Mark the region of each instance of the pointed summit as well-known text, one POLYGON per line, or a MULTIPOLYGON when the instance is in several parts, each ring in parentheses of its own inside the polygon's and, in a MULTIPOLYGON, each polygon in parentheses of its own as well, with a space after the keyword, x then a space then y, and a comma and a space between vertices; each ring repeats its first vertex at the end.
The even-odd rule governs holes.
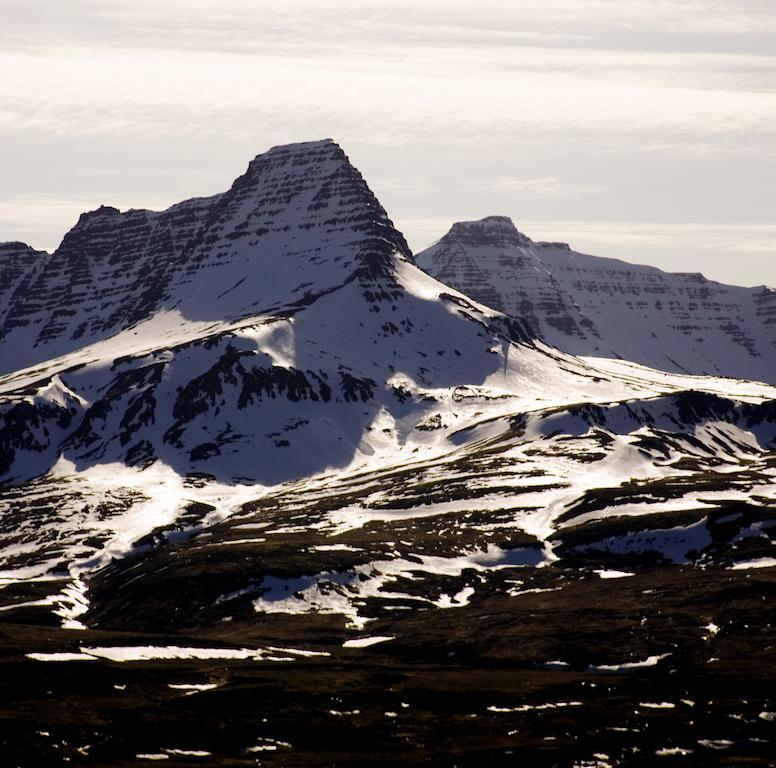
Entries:
MULTIPOLYGON (((441 281, 456 288, 499 311, 506 311, 506 305, 491 278, 493 263, 501 263, 506 259, 532 259, 529 249, 533 242, 516 228, 511 218, 504 216, 489 216, 480 220, 455 222, 446 235, 427 249, 416 256, 416 263, 427 272, 441 281)), ((521 315, 530 318, 530 308, 524 307, 521 315)))
POLYGON ((503 246, 532 244, 532 240, 518 230, 510 217, 492 215, 476 221, 465 221, 454 223, 449 231, 440 242, 448 240, 463 243, 470 246, 482 245, 503 246))

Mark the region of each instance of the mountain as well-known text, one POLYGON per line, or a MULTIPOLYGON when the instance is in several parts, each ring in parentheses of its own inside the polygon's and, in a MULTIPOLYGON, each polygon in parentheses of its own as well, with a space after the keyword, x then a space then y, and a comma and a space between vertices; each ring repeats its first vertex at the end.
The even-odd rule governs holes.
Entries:
POLYGON ((523 317, 537 336, 550 345, 575 355, 625 359, 667 371, 726 376, 776 382, 776 291, 765 287, 745 288, 716 283, 696 273, 666 273, 656 268, 582 254, 561 243, 535 242, 517 230, 508 217, 493 216, 477 221, 455 223, 443 238, 416 256, 418 264, 437 279, 498 310, 523 317))
POLYGON ((20 764, 58 764, 186 764, 204 758, 213 765, 301 765, 426 764, 502 765, 516 749, 535 765, 589 764, 594 755, 649 755, 684 744, 745 739, 749 757, 767 756, 772 693, 772 626, 759 615, 774 593, 776 388, 763 383, 665 372, 624 360, 580 359, 534 337, 531 318, 504 314, 427 275, 415 264, 403 238, 340 147, 328 140, 274 148, 253 160, 228 192, 156 212, 102 208, 83 216, 50 256, 14 243, 0 247, 4 283, 0 393, 0 677, 7 700, 0 754, 20 764), (649 729, 634 721, 646 701, 649 729))
MULTIPOLYGON (((353 271, 356 258, 376 269, 388 252, 410 256, 404 239, 394 228, 358 173, 346 160, 341 149, 331 141, 276 148, 256 158, 226 193, 182 202, 162 212, 131 210, 124 213, 106 205, 83 215, 55 252, 32 259, 26 272, 4 286, 1 340, 15 354, 2 362, 5 372, 32 365, 111 336, 163 312, 174 313, 187 323, 216 321, 271 312, 290 312, 311 299, 314 291, 323 292, 340 284, 353 271), (314 266, 315 281, 307 280, 314 266)), ((6 262, 7 245, 0 252, 4 269, 20 262, 21 246, 10 249, 10 259, 6 262)))
POLYGON ((161 213, 105 208, 83 215, 55 253, 36 262, 11 296, 2 333, 10 367, 19 357, 32 366, 19 365, 0 382, 5 395, 0 478, 15 483, 43 474, 61 458, 84 468, 112 462, 144 467, 161 460, 182 475, 199 470, 230 482, 274 483, 349 464, 356 457, 396 451, 405 446, 408 429, 450 400, 456 388, 491 399, 513 396, 517 401, 565 402, 571 397, 605 398, 632 391, 618 382, 607 384, 584 363, 534 346, 521 321, 487 310, 425 275, 414 266, 403 239, 337 144, 326 141, 273 149, 256 159, 226 194, 179 204, 161 213), (379 423, 379 436, 366 434, 379 423))

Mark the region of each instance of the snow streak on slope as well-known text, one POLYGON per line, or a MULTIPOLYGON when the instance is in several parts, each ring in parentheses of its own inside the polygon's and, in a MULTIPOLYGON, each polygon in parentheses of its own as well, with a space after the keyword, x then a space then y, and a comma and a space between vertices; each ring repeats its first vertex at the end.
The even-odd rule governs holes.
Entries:
POLYGON ((490 216, 481 221, 457 222, 443 238, 417 256, 417 263, 431 275, 489 306, 524 318, 542 340, 571 354, 630 360, 663 370, 734 377, 776 382, 776 291, 763 287, 749 289, 715 283, 698 274, 666 273, 655 268, 581 254, 560 243, 535 242, 517 230, 508 217, 490 216))

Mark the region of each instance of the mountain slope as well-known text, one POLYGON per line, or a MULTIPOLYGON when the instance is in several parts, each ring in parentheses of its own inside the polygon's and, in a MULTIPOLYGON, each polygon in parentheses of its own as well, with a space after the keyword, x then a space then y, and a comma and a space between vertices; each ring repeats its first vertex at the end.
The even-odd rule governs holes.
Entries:
POLYGON ((551 345, 575 355, 621 358, 664 370, 735 377, 776 382, 776 291, 763 287, 749 289, 715 283, 698 274, 663 272, 657 269, 579 253, 560 243, 535 242, 517 230, 509 218, 494 216, 478 221, 456 223, 442 239, 416 256, 417 263, 431 275, 487 305, 525 319, 537 336, 551 345))
MULTIPOLYGON (((595 371, 583 362, 533 344, 520 321, 485 309, 428 277, 409 262, 405 243, 340 149, 330 141, 276 149, 256 159, 229 192, 208 201, 181 204, 161 214, 101 210, 84 218, 32 277, 28 305, 17 295, 7 316, 5 346, 20 355, 73 350, 0 378, 0 478, 14 487, 47 475, 46 493, 63 496, 48 521, 38 520, 36 536, 44 530, 62 532, 62 513, 68 509, 75 526, 65 525, 68 548, 34 555, 35 572, 61 567, 64 553, 75 572, 99 555, 77 544, 87 539, 114 555, 159 524, 172 522, 187 507, 168 492, 194 473, 217 482, 220 495, 229 496, 223 485, 272 485, 337 469, 369 467, 447 451, 446 436, 486 406, 493 411, 653 393, 652 383, 633 383, 595 371), (194 240, 184 240, 167 261, 142 238, 126 234, 136 220, 174 218, 188 205, 209 213, 194 240), (120 498, 108 524, 80 511, 85 500, 100 506, 120 498), (245 222, 272 224, 271 235, 244 234, 245 222), (153 299, 144 298, 140 278, 159 288, 153 299), (73 265, 85 265, 81 281, 65 279, 73 265), (39 345, 27 350, 19 339, 36 333, 39 345), (95 280, 113 264, 114 282, 95 280), (161 279, 152 281, 150 259, 157 260, 161 279), (117 486, 103 500, 111 476, 117 486), (20 325, 22 305, 30 310, 20 325), (89 333, 72 332, 87 323, 89 333)), ((19 499, 13 491, 7 502, 14 511, 19 499)))

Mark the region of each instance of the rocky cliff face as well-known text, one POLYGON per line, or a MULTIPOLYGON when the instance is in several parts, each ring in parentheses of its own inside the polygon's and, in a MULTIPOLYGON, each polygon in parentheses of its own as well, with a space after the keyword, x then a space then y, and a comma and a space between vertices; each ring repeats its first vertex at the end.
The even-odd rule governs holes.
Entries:
POLYGON ((622 358, 664 370, 776 381, 776 292, 765 287, 745 288, 720 284, 697 274, 663 272, 655 268, 581 254, 560 243, 535 242, 518 231, 509 218, 493 216, 480 221, 456 223, 441 240, 416 256, 418 264, 433 276, 484 303, 505 312, 523 317, 538 337, 553 346, 576 355, 622 358))
POLYGON ((24 243, 16 242, 0 242, 0 317, 6 316, 11 299, 17 291, 21 294, 27 293, 32 283, 48 260, 49 254, 41 251, 37 251, 24 243))

